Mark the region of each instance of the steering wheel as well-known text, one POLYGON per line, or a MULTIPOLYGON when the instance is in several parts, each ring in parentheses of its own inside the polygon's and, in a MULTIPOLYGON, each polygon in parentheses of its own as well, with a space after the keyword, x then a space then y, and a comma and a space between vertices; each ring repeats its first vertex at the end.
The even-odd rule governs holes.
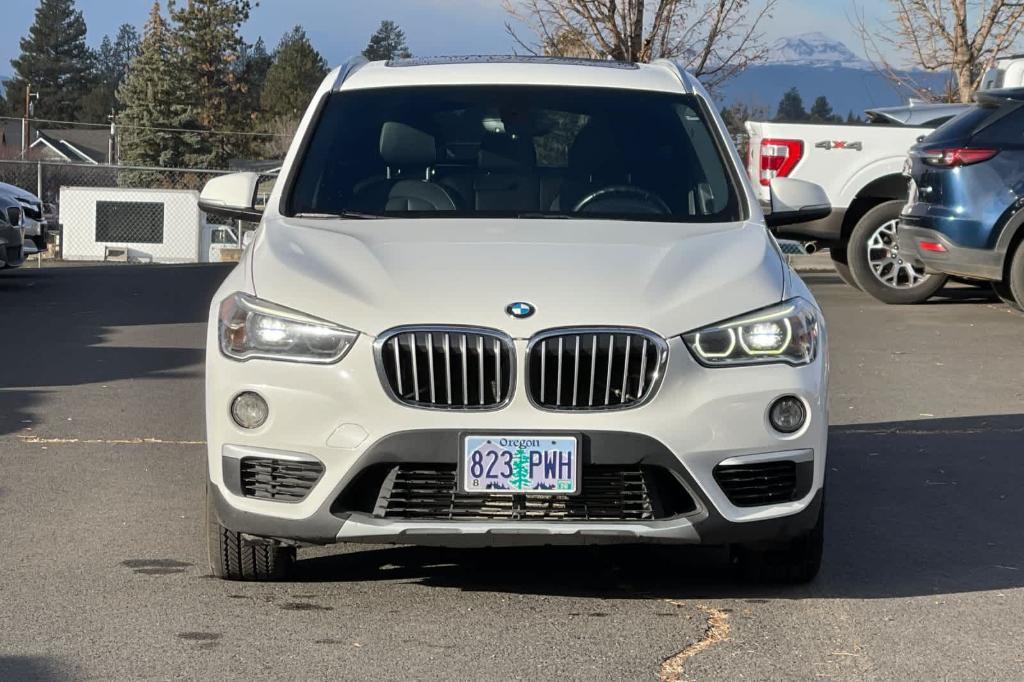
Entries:
POLYGON ((646 204, 648 208, 654 209, 652 213, 671 214, 671 209, 660 197, 646 190, 631 185, 617 185, 603 188, 588 195, 581 199, 573 208, 573 212, 581 212, 590 205, 602 201, 621 199, 646 204))

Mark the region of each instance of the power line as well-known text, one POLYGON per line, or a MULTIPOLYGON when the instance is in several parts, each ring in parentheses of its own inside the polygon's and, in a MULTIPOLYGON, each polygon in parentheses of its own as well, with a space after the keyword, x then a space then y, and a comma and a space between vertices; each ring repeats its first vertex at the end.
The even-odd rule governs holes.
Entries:
MULTIPOLYGON (((213 129, 209 130, 146 126, 117 123, 117 127, 122 129, 143 130, 162 132, 175 132, 197 134, 211 134, 244 136, 288 138, 292 135, 277 133, 268 133, 249 131, 232 131, 213 129)), ((55 125, 101 128, 108 129, 111 123, 99 123, 53 120, 49 119, 31 118, 31 122, 55 125)), ((0 120, 11 121, 22 121, 23 119, 18 117, 0 116, 0 120)))

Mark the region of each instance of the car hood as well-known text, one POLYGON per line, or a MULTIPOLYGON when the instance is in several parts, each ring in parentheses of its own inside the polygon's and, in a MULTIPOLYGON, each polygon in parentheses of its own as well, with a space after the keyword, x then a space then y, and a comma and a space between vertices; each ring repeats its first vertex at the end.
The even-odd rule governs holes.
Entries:
POLYGON ((23 199, 34 203, 38 203, 41 200, 33 194, 17 186, 6 183, 0 182, 0 193, 7 194, 17 199, 23 199))
POLYGON ((540 219, 508 220, 338 220, 269 218, 252 245, 251 266, 256 296, 375 336, 391 327, 413 324, 475 325, 500 329, 519 339, 543 329, 573 325, 641 326, 667 337, 778 302, 782 297, 786 265, 764 227, 753 223, 711 224, 540 219), (527 319, 512 319, 505 311, 510 302, 532 303, 537 312, 527 319))

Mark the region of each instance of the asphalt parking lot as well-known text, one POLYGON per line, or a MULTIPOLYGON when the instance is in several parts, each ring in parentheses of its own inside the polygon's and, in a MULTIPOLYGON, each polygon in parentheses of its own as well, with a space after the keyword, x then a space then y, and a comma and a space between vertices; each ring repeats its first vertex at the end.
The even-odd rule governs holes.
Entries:
POLYGON ((958 288, 929 304, 910 308, 887 307, 845 286, 832 274, 807 275, 830 324, 832 379, 826 562, 817 582, 802 588, 770 588, 732 583, 722 553, 712 549, 641 548, 459 551, 360 546, 302 550, 297 580, 281 584, 233 584, 208 577, 203 534, 203 328, 208 300, 227 270, 219 266, 29 268, 0 274, 0 545, 0 679, 133 679, 283 677, 302 679, 758 679, 1019 679, 1024 676, 1024 494, 1023 319, 978 289, 958 288))

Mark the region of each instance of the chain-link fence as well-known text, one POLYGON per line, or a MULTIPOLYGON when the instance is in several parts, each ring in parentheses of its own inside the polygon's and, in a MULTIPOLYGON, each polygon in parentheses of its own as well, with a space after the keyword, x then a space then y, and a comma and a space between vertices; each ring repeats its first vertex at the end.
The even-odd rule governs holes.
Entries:
POLYGON ((0 182, 11 184, 38 196, 44 204, 45 226, 27 220, 26 237, 40 236, 26 241, 30 248, 39 247, 47 256, 73 260, 159 262, 203 262, 235 259, 253 225, 205 215, 198 208, 199 191, 209 179, 226 172, 221 170, 175 169, 38 161, 0 160, 0 182))

